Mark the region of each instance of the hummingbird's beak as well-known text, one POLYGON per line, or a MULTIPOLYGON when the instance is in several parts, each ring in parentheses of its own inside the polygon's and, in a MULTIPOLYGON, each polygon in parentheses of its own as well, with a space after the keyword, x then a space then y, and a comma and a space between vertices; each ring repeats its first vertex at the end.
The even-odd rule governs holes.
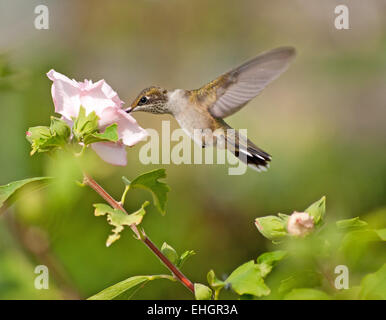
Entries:
POLYGON ((133 109, 133 107, 129 107, 126 109, 125 110, 126 113, 130 113, 133 109))

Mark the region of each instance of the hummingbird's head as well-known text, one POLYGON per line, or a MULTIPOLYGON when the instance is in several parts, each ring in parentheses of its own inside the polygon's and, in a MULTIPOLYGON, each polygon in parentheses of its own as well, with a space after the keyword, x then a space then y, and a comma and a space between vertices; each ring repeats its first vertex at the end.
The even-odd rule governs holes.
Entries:
POLYGON ((168 109, 168 90, 159 87, 153 86, 140 91, 140 93, 127 110, 126 108, 126 112, 141 111, 158 114, 170 113, 168 109))

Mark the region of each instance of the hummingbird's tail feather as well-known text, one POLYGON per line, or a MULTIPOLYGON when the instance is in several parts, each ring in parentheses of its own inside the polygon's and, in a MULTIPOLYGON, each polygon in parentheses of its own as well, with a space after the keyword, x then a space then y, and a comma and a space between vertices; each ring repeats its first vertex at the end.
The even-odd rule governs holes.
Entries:
POLYGON ((234 135, 226 135, 227 149, 232 152, 241 161, 246 164, 253 169, 259 172, 266 171, 269 167, 269 163, 271 160, 271 156, 267 153, 258 147, 251 141, 244 136, 240 135, 236 130, 234 135))

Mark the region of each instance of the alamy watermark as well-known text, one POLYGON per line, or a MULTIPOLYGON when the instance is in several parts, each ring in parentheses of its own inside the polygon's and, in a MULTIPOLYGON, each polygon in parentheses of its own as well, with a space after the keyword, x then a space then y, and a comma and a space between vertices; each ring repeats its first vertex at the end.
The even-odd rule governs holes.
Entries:
POLYGON ((49 10, 47 6, 45 5, 37 5, 34 10, 34 13, 37 15, 34 20, 34 27, 38 30, 45 30, 49 29, 49 10))
POLYGON ((335 278, 334 287, 339 290, 344 289, 349 289, 349 270, 347 266, 343 265, 337 265, 335 268, 334 273, 339 275, 335 278))
POLYGON ((349 29, 349 10, 347 6, 345 5, 338 5, 337 7, 336 5, 334 12, 337 16, 335 18, 334 22, 335 28, 339 30, 346 29, 346 30, 349 29))
POLYGON ((49 270, 47 266, 43 265, 39 265, 35 267, 34 273, 38 275, 35 277, 34 284, 35 289, 40 290, 45 289, 49 289, 49 270))

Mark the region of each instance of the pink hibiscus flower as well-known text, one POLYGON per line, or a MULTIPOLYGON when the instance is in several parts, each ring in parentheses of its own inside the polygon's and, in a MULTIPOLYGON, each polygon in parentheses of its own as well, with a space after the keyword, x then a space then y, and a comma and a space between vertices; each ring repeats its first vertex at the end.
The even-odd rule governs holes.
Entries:
POLYGON ((94 83, 90 80, 84 80, 84 82, 79 82, 70 79, 52 69, 47 74, 48 78, 53 81, 51 92, 56 112, 62 115, 63 119, 72 127, 73 119, 77 117, 81 106, 85 108, 87 115, 94 110, 99 119, 99 130, 102 131, 111 124, 116 123, 119 139, 117 143, 109 142, 97 142, 90 145, 94 151, 105 161, 114 165, 126 166, 127 162, 125 147, 134 145, 140 141, 144 140, 147 135, 147 131, 140 127, 134 118, 122 109, 122 102, 117 94, 104 80, 100 80, 94 83))

